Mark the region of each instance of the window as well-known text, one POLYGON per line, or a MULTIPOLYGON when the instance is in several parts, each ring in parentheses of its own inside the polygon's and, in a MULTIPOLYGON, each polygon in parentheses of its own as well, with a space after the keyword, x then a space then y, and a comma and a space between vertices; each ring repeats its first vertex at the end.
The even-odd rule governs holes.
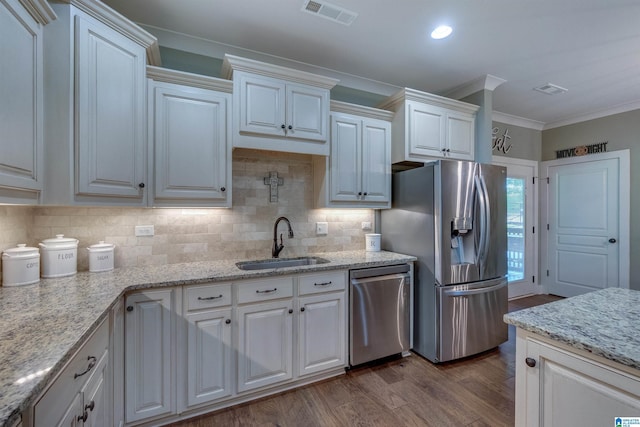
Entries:
POLYGON ((526 187, 524 178, 515 178, 507 177, 507 225, 508 247, 508 280, 512 282, 524 279, 525 269, 525 193, 526 187))

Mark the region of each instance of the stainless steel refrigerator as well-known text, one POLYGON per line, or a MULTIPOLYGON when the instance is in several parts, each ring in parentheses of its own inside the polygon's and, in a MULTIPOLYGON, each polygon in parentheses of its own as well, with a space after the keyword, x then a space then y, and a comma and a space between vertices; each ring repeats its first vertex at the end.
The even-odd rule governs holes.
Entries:
POLYGON ((507 310, 506 172, 504 167, 462 161, 440 160, 417 168, 393 173, 392 208, 381 212, 382 249, 416 256, 414 283, 414 320, 413 351, 434 362, 444 362, 476 354, 495 347, 508 340, 508 329, 502 318, 507 310))

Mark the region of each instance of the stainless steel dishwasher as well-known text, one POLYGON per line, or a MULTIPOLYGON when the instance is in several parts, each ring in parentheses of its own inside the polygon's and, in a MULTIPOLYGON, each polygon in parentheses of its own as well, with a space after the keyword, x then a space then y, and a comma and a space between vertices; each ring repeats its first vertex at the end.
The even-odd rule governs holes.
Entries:
POLYGON ((408 351, 410 344, 410 313, 409 306, 410 284, 410 268, 408 264, 350 270, 350 310, 349 314, 350 328, 349 348, 350 352, 349 365, 354 366, 384 357, 408 351))

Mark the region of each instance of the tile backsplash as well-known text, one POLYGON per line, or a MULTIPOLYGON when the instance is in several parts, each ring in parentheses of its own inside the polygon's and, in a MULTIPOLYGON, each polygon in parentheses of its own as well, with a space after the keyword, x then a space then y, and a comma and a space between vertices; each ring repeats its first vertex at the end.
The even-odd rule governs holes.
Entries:
POLYGON ((270 258, 273 239, 273 225, 278 216, 286 216, 291 222, 295 237, 291 239, 287 238, 286 224, 280 223, 278 234, 282 233, 285 247, 280 257, 300 256, 310 252, 329 252, 364 248, 365 232, 360 228, 363 221, 374 222, 373 209, 313 209, 313 184, 311 156, 304 155, 236 149, 233 155, 233 209, 221 209, 49 207, 0 206, 0 251, 22 242, 34 247, 42 240, 60 234, 79 239, 78 271, 88 270, 88 254, 85 248, 102 240, 115 244, 115 267, 154 265, 206 260, 270 258), (278 188, 278 202, 272 203, 269 199, 269 188, 263 181, 273 170, 285 181, 278 188), (154 225, 154 237, 135 237, 134 230, 135 225, 154 225), (314 224, 319 221, 329 222, 329 235, 316 236, 314 224))

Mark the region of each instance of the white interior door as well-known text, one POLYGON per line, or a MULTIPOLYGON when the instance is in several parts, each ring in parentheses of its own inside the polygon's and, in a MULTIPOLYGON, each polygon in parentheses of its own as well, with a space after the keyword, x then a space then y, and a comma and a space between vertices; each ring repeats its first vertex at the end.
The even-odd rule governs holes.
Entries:
POLYGON ((568 297, 608 287, 629 288, 629 161, 628 150, 616 152, 544 162, 543 170, 548 178, 546 201, 546 245, 542 247, 546 266, 545 284, 549 293, 568 297))
POLYGON ((538 162, 527 160, 493 156, 493 164, 507 167, 507 226, 508 246, 507 250, 508 270, 508 295, 510 299, 543 292, 539 285, 537 252, 539 231, 537 214, 538 210, 537 200, 538 172, 538 162))

